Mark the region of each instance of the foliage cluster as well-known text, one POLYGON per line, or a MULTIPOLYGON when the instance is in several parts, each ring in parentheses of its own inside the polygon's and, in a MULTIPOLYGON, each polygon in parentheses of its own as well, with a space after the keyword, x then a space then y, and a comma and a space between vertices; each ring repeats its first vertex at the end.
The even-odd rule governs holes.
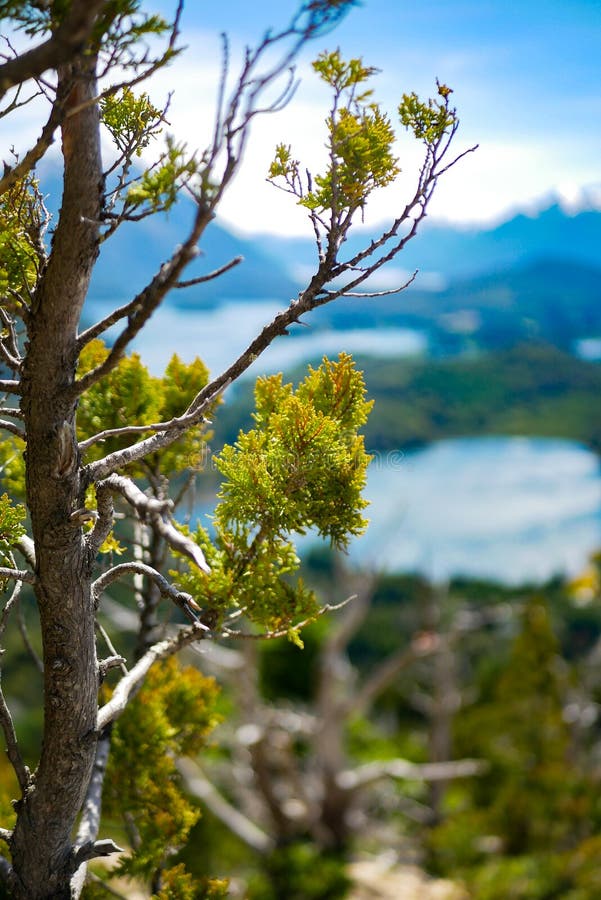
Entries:
POLYGON ((277 631, 287 628, 290 639, 298 640, 293 624, 295 619, 315 617, 319 608, 314 593, 306 589, 302 581, 292 582, 291 577, 301 565, 289 536, 313 529, 339 547, 345 547, 351 535, 360 534, 368 524, 361 512, 367 504, 361 496, 370 457, 365 453, 363 437, 357 433, 366 420, 371 405, 365 399, 365 385, 350 356, 342 353, 336 363, 325 359, 319 368, 312 369, 296 390, 278 375, 258 380, 255 390, 255 427, 239 434, 236 445, 226 445, 214 462, 224 478, 214 515, 215 541, 210 541, 208 532, 200 527, 196 535, 211 568, 210 577, 192 568, 178 576, 179 583, 204 607, 215 611, 242 610, 249 620, 277 631))
MULTIPOLYGON (((164 900, 171 898, 200 897, 192 879, 181 864, 173 865, 173 857, 185 842, 200 813, 185 796, 179 783, 176 760, 179 756, 199 754, 217 721, 215 710, 217 687, 213 679, 203 676, 193 667, 181 668, 172 658, 162 667, 151 670, 145 685, 124 715, 114 727, 111 740, 111 751, 104 802, 105 816, 110 820, 121 820, 131 851, 121 859, 113 874, 141 879, 151 884, 158 897, 164 900)), ((217 898, 219 885, 214 885, 203 896, 217 898)))

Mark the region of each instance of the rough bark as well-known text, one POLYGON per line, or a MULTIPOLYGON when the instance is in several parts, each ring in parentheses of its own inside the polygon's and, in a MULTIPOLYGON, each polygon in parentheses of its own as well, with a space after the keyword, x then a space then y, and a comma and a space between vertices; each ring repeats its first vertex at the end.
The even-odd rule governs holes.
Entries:
MULTIPOLYGON (((22 405, 28 437, 26 460, 26 484, 37 562, 36 596, 41 620, 45 678, 43 749, 37 771, 18 808, 18 816, 11 843, 14 875, 13 895, 18 898, 69 897, 72 860, 71 832, 85 796, 95 755, 98 677, 91 584, 91 563, 79 525, 69 519, 80 503, 79 461, 75 436, 75 403, 69 390, 75 379, 77 326, 98 248, 97 226, 102 192, 102 173, 97 106, 92 103, 65 121, 63 128, 64 194, 50 260, 33 299, 28 330, 28 348, 22 386, 22 405)), ((93 60, 61 68, 60 82, 71 86, 67 105, 78 106, 95 94, 93 60)))

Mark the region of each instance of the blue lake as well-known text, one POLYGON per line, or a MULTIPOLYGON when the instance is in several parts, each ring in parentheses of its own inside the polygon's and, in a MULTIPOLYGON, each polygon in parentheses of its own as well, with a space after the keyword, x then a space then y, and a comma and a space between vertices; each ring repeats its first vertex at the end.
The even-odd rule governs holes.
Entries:
MULTIPOLYGON (((269 302, 244 304, 226 302, 217 308, 190 312, 166 307, 159 309, 151 319, 143 334, 134 346, 153 373, 162 374, 174 350, 186 361, 200 355, 213 376, 219 374, 244 350, 265 324, 269 323, 282 306, 269 302)), ((335 332, 315 329, 309 326, 293 326, 290 335, 279 337, 249 369, 249 375, 256 376, 284 370, 289 371, 295 366, 306 361, 320 360, 324 353, 334 357, 341 351, 390 357, 424 354, 427 349, 427 339, 421 332, 405 328, 361 329, 335 332)), ((95 314, 104 315, 97 303, 95 314)))
MULTIPOLYGON (((354 563, 390 571, 419 571, 438 579, 458 574, 498 579, 510 583, 546 579, 557 573, 575 573, 584 566, 590 553, 601 547, 601 474, 597 457, 578 444, 562 440, 491 437, 442 441, 411 455, 392 453, 373 461, 366 496, 372 501, 367 513, 372 521, 366 535, 353 541, 349 556, 354 563)), ((269 302, 253 304, 227 303, 213 310, 189 312, 163 307, 152 318, 136 348, 153 372, 160 374, 174 351, 187 360, 200 355, 214 375, 225 369, 280 307, 269 302)), ((387 356, 416 355, 427 351, 426 339, 420 332, 398 329, 329 332, 297 328, 301 336, 280 338, 250 369, 249 375, 288 369, 304 361, 343 350, 387 356)), ((104 315, 103 304, 95 303, 94 316, 104 315)))
POLYGON ((437 580, 458 574, 497 579, 509 583, 546 579, 558 573, 575 573, 584 567, 591 552, 601 548, 601 470, 596 456, 578 444, 562 440, 492 437, 440 441, 414 455, 388 454, 373 460, 365 495, 372 501, 367 513, 371 521, 366 534, 354 541, 349 554, 354 563, 390 571, 420 571, 437 580))

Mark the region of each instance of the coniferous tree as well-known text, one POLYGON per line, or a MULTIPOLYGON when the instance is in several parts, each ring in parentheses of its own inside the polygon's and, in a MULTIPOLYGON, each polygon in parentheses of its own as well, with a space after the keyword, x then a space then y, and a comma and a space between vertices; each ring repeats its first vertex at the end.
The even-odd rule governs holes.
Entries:
MULTIPOLYGON (((439 83, 436 98, 423 103, 412 93, 400 99, 399 120, 423 144, 424 158, 412 195, 378 238, 353 256, 344 255, 344 240, 374 189, 391 183, 398 171, 391 120, 374 101, 368 83, 374 71, 358 60, 344 61, 338 53, 321 55, 314 66, 335 97, 327 121, 328 162, 324 172, 306 179, 288 147, 280 144, 269 174, 307 209, 318 251, 313 275, 303 290, 224 372, 211 379, 198 361, 186 367, 175 357, 160 384, 153 381, 135 356, 126 357, 131 344, 170 290, 217 277, 225 268, 185 281, 184 274, 241 161, 250 125, 256 115, 288 101, 294 88, 287 71, 306 42, 333 26, 354 0, 306 0, 287 28, 268 32, 258 46, 246 52, 231 96, 221 87, 212 143, 196 154, 169 136, 153 164, 139 172, 135 160, 164 126, 165 115, 138 86, 179 53, 180 0, 172 22, 146 11, 141 0, 3 0, 0 13, 8 29, 21 29, 30 40, 29 48, 14 52, 10 41, 0 64, 1 115, 8 116, 41 93, 49 103, 36 143, 6 163, 0 181, 1 357, 6 370, 2 426, 13 440, 5 455, 7 486, 23 489, 24 506, 2 500, 2 577, 9 588, 0 627, 8 628, 23 584, 33 587, 41 630, 44 703, 43 737, 33 772, 25 764, 8 706, 0 693, 0 721, 18 788, 14 817, 0 833, 10 852, 0 859, 0 872, 14 898, 78 897, 83 889, 88 861, 118 849, 112 839, 98 840, 99 814, 112 726, 132 703, 155 664, 193 642, 232 636, 244 621, 266 635, 297 635, 299 625, 321 612, 314 597, 293 576, 299 566, 290 534, 312 526, 340 546, 365 527, 361 494, 368 459, 359 432, 368 410, 361 378, 346 355, 311 372, 296 390, 273 377, 257 385, 256 426, 218 458, 223 479, 213 538, 201 530, 192 535, 173 518, 179 488, 171 477, 182 468, 194 470, 207 419, 225 389, 280 335, 312 309, 352 292, 403 249, 421 222, 438 178, 453 164, 448 149, 458 126, 448 87, 439 83), (97 255, 122 225, 168 210, 184 189, 194 204, 193 221, 177 247, 138 295, 88 328, 80 323, 97 255), (131 574, 140 604, 140 638, 130 669, 99 619, 106 590, 131 574), (35 168, 59 136, 63 168, 61 207, 51 230, 35 168), (191 620, 156 638, 158 598, 174 604, 191 620), (103 164, 100 137, 102 128, 113 138, 114 159, 103 164), (124 509, 138 527, 114 534, 124 509), (275 105, 266 98, 269 88, 283 76, 283 88, 275 105), (171 577, 167 550, 187 562, 171 577), (118 331, 109 348, 98 343, 112 325, 118 331), (108 676, 112 691, 99 697, 99 687, 108 676), (98 635, 109 651, 97 649, 98 635), (162 38, 164 51, 151 51, 162 38)), ((159 896, 186 896, 185 873, 166 869, 162 853, 143 848, 133 864, 149 876, 159 896)), ((210 688, 198 688, 208 703, 190 712, 202 735, 210 715, 210 688)), ((173 828, 176 845, 186 831, 185 820, 173 828)), ((170 724, 156 728, 168 743, 170 724)), ((128 741, 124 723, 115 743, 128 741)), ((182 737, 181 750, 198 745, 182 737)))

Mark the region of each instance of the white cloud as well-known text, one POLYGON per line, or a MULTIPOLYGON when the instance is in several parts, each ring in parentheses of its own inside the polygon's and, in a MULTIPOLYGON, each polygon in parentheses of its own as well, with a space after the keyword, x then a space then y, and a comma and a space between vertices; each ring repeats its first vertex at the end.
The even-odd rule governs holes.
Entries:
MULTIPOLYGON (((553 190, 577 208, 584 187, 599 181, 598 148, 591 142, 578 141, 578 134, 566 133, 553 139, 544 134, 525 135, 517 130, 502 136, 508 123, 499 123, 493 136, 489 120, 476 121, 472 109, 471 122, 457 134, 457 152, 479 139, 481 146, 441 179, 429 210, 432 217, 459 223, 489 222, 500 218, 516 207, 534 203, 553 190)), ((314 172, 324 167, 324 121, 328 108, 328 94, 305 62, 299 66, 300 87, 289 106, 277 114, 260 116, 254 122, 242 166, 223 201, 218 215, 226 224, 244 234, 272 233, 310 236, 312 232, 304 209, 298 207, 294 198, 266 183, 266 174, 277 142, 291 143, 295 155, 314 172)), ((217 37, 199 30, 186 30, 187 49, 171 66, 157 73, 146 87, 157 105, 174 91, 169 117, 173 133, 192 148, 203 148, 211 140, 220 72, 220 49, 217 37)), ((395 186, 372 195, 366 215, 366 225, 390 221, 401 209, 412 192, 420 161, 420 147, 403 135, 397 149, 403 171, 395 186)), ((36 139, 48 110, 38 101, 0 123, 1 157, 9 161, 8 148, 13 144, 23 153, 36 139)), ((397 81, 386 72, 379 78, 379 86, 392 107, 397 81)), ((452 62, 460 70, 474 65, 459 53, 452 62)), ((232 78, 236 73, 240 47, 232 47, 232 78)), ((466 97, 467 108, 474 98, 466 97)))

